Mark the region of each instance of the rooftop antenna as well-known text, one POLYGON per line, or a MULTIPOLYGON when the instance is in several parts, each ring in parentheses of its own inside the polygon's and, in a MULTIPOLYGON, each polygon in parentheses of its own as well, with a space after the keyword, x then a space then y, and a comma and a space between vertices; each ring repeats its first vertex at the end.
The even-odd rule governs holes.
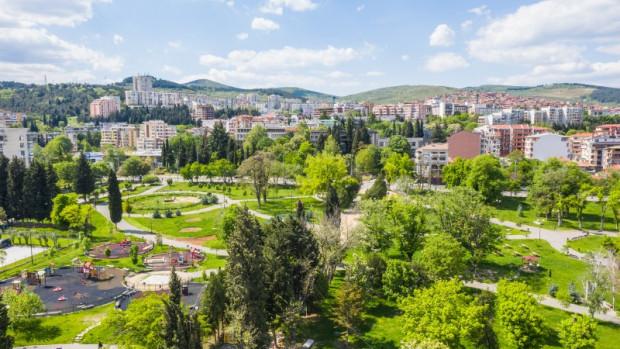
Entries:
POLYGON ((45 73, 44 76, 44 85, 47 85, 47 77, 45 73))

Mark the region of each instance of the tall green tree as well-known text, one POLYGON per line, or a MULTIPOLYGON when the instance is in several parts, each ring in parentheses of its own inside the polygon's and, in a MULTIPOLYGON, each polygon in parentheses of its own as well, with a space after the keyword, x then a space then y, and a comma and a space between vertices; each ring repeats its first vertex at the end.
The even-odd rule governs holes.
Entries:
POLYGON ((447 280, 461 276, 467 267, 467 250, 453 237, 442 234, 430 236, 425 239, 424 248, 421 250, 423 257, 420 261, 428 275, 434 280, 447 280))
POLYGON ((76 193, 83 195, 85 202, 87 197, 95 188, 95 179, 92 173, 91 169, 90 164, 83 152, 79 157, 77 161, 76 171, 74 175, 73 188, 76 193))
POLYGON ((8 172, 9 160, 4 154, 0 154, 0 206, 6 210, 7 210, 8 200, 8 195, 7 191, 8 187, 8 172))
POLYGON ((558 334, 559 341, 564 348, 577 349, 592 349, 596 348, 597 336, 597 325, 596 320, 584 315, 577 316, 573 314, 571 318, 567 318, 560 323, 560 331, 558 334))
POLYGON ((49 194, 47 173, 44 165, 35 160, 27 170, 24 179, 24 188, 25 202, 28 218, 34 219, 40 222, 49 217, 52 207, 52 199, 49 194))
POLYGON ((261 152, 256 152, 255 154, 242 162, 238 169, 238 174, 248 178, 252 186, 252 189, 256 196, 258 204, 258 208, 261 209, 261 195, 263 195, 263 201, 266 202, 267 196, 267 191, 271 174, 272 158, 271 153, 261 152))
POLYGON ((164 300, 164 318, 162 336, 167 348, 182 349, 202 349, 201 336, 201 327, 196 314, 190 315, 186 314, 180 306, 172 301, 164 300))
POLYGON ((227 272, 226 276, 227 286, 227 295, 230 301, 229 316, 240 346, 245 347, 262 347, 267 345, 268 339, 267 315, 265 306, 266 302, 265 285, 266 287, 264 259, 263 254, 264 234, 259 222, 250 214, 247 206, 239 210, 237 223, 235 228, 229 237, 228 244, 227 272))
POLYGON ((497 250, 497 245, 501 239, 503 233, 490 222, 491 214, 491 210, 484 204, 483 199, 480 194, 468 188, 458 187, 449 192, 438 195, 435 202, 435 211, 439 220, 439 225, 442 231, 446 232, 460 242, 463 247, 468 251, 471 257, 470 262, 474 269, 474 275, 475 277, 478 264, 489 254, 497 250))
POLYGON ((110 329, 113 335, 112 340, 113 343, 127 346, 137 346, 147 348, 165 348, 165 343, 162 334, 164 326, 164 300, 169 299, 166 294, 158 295, 154 293, 150 293, 145 296, 138 299, 132 300, 125 311, 114 311, 107 317, 103 320, 102 325, 110 329))
POLYGON ((228 134, 225 129, 221 121, 219 121, 214 124, 214 127, 211 133, 211 150, 215 155, 216 159, 227 159, 227 154, 228 134))
POLYGON ((14 339, 12 336, 7 334, 7 331, 10 324, 10 319, 8 315, 8 310, 6 306, 2 301, 2 295, 0 295, 0 349, 10 349, 13 347, 14 339))
POLYGON ((18 220, 26 218, 27 207, 26 206, 26 200, 24 190, 24 180, 26 172, 26 168, 24 160, 13 157, 8 166, 7 198, 7 206, 5 208, 8 218, 16 219, 18 220))
POLYGON ((498 284, 497 303, 497 315, 505 330, 507 342, 517 348, 539 348, 544 344, 543 340, 544 336, 544 323, 542 318, 538 313, 538 304, 534 296, 528 293, 528 288, 526 284, 521 282, 510 282, 503 280, 498 284))
POLYGON ((108 189, 108 207, 110 214, 110 219, 115 225, 115 229, 117 229, 117 223, 121 221, 122 219, 123 208, 121 195, 116 174, 111 168, 108 174, 107 191, 108 189))
POLYGON ((174 266, 173 267, 170 276, 169 284, 170 296, 170 300, 173 304, 180 305, 181 301, 181 284, 180 279, 179 279, 174 266))
POLYGON ((363 320, 362 316, 364 308, 363 290, 355 284, 350 282, 345 282, 344 287, 341 287, 335 298, 335 306, 333 310, 335 317, 335 321, 346 330, 345 335, 346 344, 348 347, 350 331, 356 328, 363 320))
POLYGON ((502 192, 506 185, 507 179, 498 159, 490 155, 481 155, 471 160, 465 184, 474 190, 480 193, 486 202, 491 203, 502 197, 502 192))
POLYGON ((217 273, 213 273, 211 274, 202 298, 200 312, 205 318, 207 323, 213 331, 215 339, 215 342, 222 336, 226 321, 226 309, 229 303, 227 295, 226 284, 226 271, 219 269, 217 273))
POLYGON ((365 198, 369 199, 376 200, 384 198, 387 194, 387 190, 388 190, 386 182, 383 174, 380 174, 375 181, 372 186, 368 189, 364 195, 365 198))
POLYGON ((338 226, 340 226, 341 214, 341 208, 339 199, 335 188, 331 184, 328 188, 324 203, 324 216, 328 219, 333 221, 338 226))

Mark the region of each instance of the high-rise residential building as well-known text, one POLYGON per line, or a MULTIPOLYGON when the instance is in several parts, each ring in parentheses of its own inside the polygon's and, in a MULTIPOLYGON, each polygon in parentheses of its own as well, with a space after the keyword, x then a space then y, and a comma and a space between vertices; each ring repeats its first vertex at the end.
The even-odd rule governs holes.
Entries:
POLYGON ((140 125, 139 135, 136 146, 138 150, 152 150, 161 149, 166 140, 177 135, 177 131, 175 126, 167 125, 164 121, 158 120, 153 120, 151 121, 147 121, 140 125))
POLYGON ((485 154, 490 154, 497 157, 504 157, 514 150, 525 152, 525 137, 542 133, 548 132, 547 128, 528 125, 484 125, 473 130, 481 135, 482 151, 485 154))
POLYGON ((531 159, 537 159, 543 161, 545 161, 552 157, 559 158, 569 159, 571 155, 570 148, 570 137, 551 133, 544 133, 540 134, 525 137, 525 144, 524 157, 531 159))
POLYGON ((153 90, 153 77, 146 75, 137 75, 139 76, 134 76, 132 80, 133 82, 133 90, 136 91, 143 92, 141 91, 149 92, 153 90))
POLYGON ((105 96, 94 100, 90 105, 90 117, 100 117, 107 118, 111 113, 120 111, 121 105, 120 97, 116 96, 105 96))
POLYGON ((135 148, 137 144, 137 140, 139 133, 138 127, 130 125, 124 124, 109 124, 104 126, 101 130, 101 145, 112 145, 116 147, 123 148, 135 148))
POLYGON ((34 146, 36 143, 37 137, 37 133, 29 132, 29 129, 25 128, 10 128, 0 127, 0 152, 9 159, 16 157, 24 160, 27 166, 31 165, 34 155, 34 146))
POLYGON ((209 104, 199 104, 195 106, 194 111, 194 119, 197 120, 209 120, 214 119, 215 115, 215 109, 213 105, 209 104))

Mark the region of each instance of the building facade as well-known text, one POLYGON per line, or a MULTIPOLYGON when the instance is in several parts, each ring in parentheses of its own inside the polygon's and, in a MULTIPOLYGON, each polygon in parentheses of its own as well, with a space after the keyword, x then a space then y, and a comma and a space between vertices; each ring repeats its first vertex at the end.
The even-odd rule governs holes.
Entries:
POLYGON ((570 137, 549 133, 541 133, 543 134, 533 135, 525 137, 525 144, 524 157, 531 159, 537 159, 543 161, 545 161, 552 157, 568 159, 571 157, 570 146, 570 137))
POLYGON ((91 117, 101 117, 106 118, 112 113, 116 112, 120 112, 121 104, 120 97, 116 96, 104 96, 91 102, 89 109, 91 117))

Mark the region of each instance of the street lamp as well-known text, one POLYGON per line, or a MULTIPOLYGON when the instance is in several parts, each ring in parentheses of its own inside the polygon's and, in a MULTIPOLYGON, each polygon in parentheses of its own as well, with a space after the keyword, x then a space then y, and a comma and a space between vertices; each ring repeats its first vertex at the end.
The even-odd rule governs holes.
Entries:
POLYGON ((544 222, 544 220, 538 221, 539 220, 535 220, 533 223, 539 226, 538 236, 538 240, 540 240, 541 228, 541 227, 544 222))

